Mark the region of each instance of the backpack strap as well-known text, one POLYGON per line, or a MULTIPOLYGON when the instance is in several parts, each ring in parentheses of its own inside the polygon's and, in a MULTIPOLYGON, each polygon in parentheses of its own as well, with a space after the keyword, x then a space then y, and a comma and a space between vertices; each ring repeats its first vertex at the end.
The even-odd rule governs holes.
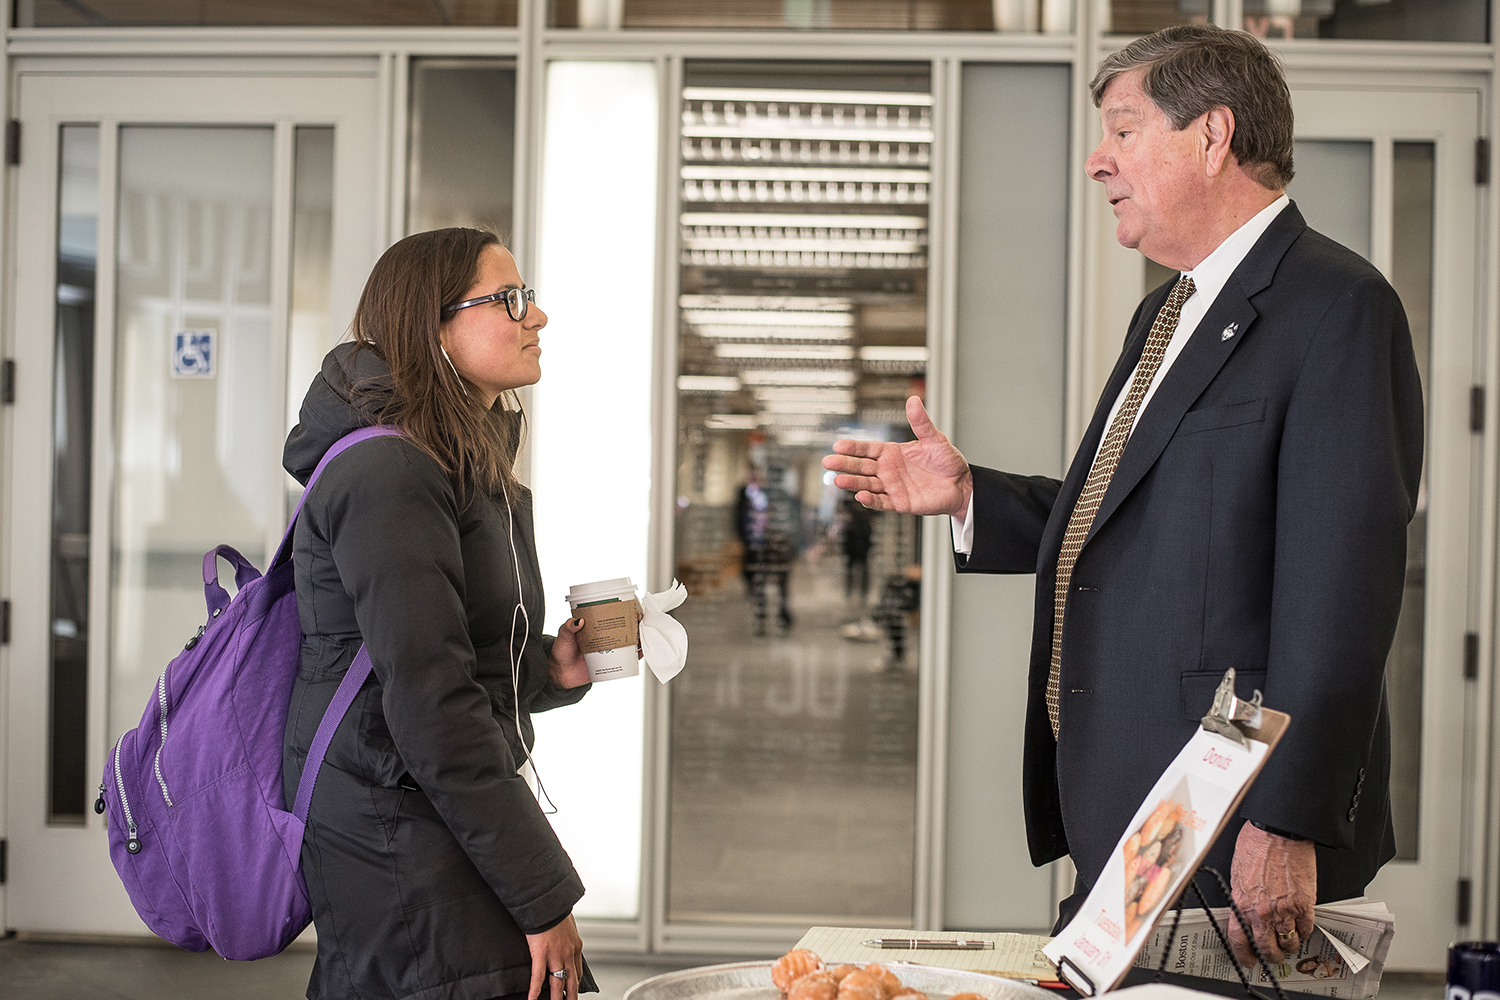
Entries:
POLYGON ((289 519, 284 537, 268 567, 267 572, 290 557, 295 529, 300 512, 317 480, 332 460, 354 445, 376 437, 403 436, 403 432, 393 425, 372 425, 354 431, 342 437, 329 447, 309 478, 295 509, 289 519))
POLYGON ((302 769, 295 801, 292 810, 299 822, 305 826, 314 788, 321 765, 336 730, 365 681, 371 674, 373 666, 367 648, 362 644, 340 683, 318 727, 302 769))
MULTIPOLYGON (((313 791, 321 765, 336 730, 372 670, 372 663, 367 648, 362 644, 336 691, 320 722, 303 766, 292 811, 299 822, 305 827, 313 791)), ((320 475, 332 460, 353 445, 377 437, 403 435, 401 430, 391 425, 374 425, 357 430, 341 438, 328 449, 310 477, 294 512, 289 520, 287 531, 272 563, 272 568, 290 556, 295 527, 303 505, 320 475)))

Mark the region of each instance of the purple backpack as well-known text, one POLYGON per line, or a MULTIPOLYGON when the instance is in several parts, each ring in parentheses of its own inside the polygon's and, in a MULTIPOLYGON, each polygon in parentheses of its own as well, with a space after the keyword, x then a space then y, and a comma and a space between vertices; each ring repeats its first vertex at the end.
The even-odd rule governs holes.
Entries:
POLYGON ((281 952, 311 920, 309 897, 300 868, 300 853, 313 786, 333 733, 371 670, 369 654, 362 645, 322 719, 301 774, 296 801, 289 813, 282 792, 283 740, 292 687, 299 668, 301 640, 291 552, 297 513, 326 465, 348 447, 374 437, 401 434, 394 427, 374 425, 344 436, 327 451, 309 480, 281 544, 264 577, 235 549, 221 544, 203 557, 203 578, 209 618, 163 672, 138 727, 122 735, 107 761, 95 812, 107 810, 111 858, 138 913, 153 932, 188 951, 212 949, 226 959, 252 960, 281 952), (232 600, 217 581, 217 559, 222 556, 235 567, 236 593, 232 600))

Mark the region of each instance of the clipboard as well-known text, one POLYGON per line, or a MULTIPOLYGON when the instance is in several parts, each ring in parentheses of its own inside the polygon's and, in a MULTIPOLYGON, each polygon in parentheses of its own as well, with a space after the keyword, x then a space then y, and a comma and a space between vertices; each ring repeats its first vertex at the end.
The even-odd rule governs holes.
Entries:
POLYGON ((1074 919, 1042 951, 1058 967, 1059 977, 1085 997, 1113 990, 1130 970, 1150 931, 1184 890, 1206 854, 1234 816, 1248 790, 1286 730, 1290 715, 1264 707, 1258 690, 1250 700, 1238 699, 1234 692, 1235 671, 1228 669, 1199 728, 1158 780, 1123 833, 1095 885, 1074 919))

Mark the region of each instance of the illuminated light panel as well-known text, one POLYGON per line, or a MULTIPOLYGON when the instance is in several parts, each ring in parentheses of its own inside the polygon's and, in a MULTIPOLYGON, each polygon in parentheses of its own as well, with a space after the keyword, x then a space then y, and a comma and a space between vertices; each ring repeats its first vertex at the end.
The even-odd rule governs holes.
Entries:
POLYGON ((805 326, 801 327, 783 326, 756 327, 735 325, 729 326, 708 324, 694 326, 694 332, 705 340, 728 341, 780 340, 805 340, 838 341, 851 339, 852 331, 851 327, 805 326))
POLYGON ((859 349, 859 356, 862 361, 927 362, 929 356, 928 349, 924 346, 867 346, 859 349))
POLYGON ((826 369, 767 369, 745 370, 740 373, 740 381, 746 386, 853 386, 858 379, 857 373, 849 369, 826 369))
POLYGON ((739 391, 741 387, 741 380, 731 376, 708 376, 680 375, 677 380, 677 387, 680 392, 723 393, 731 393, 739 391))
POLYGON ((844 361, 853 360, 856 355, 852 346, 832 345, 790 345, 719 344, 714 347, 715 356, 722 358, 770 359, 795 360, 827 360, 844 361))
POLYGON ((847 401, 830 401, 824 402, 804 400, 773 401, 761 401, 760 408, 762 413, 788 414, 831 414, 846 415, 856 413, 856 404, 852 399, 847 401))
POLYGON ((784 412, 762 411, 757 416, 760 424, 767 426, 789 426, 822 427, 822 416, 801 412, 784 412))
POLYGON ((789 310, 798 311, 850 311, 853 307, 852 300, 845 298, 812 297, 804 296, 756 296, 681 294, 679 298, 679 306, 684 309, 725 309, 748 310, 761 312, 789 310))
POLYGON ((690 309, 683 312, 684 321, 695 324, 711 324, 719 326, 792 326, 851 327, 855 324, 852 312, 785 310, 780 311, 727 309, 690 309))
POLYGON ((932 94, 874 91, 798 90, 766 88, 739 88, 685 87, 682 92, 684 101, 746 102, 788 104, 875 105, 919 107, 931 107, 933 102, 932 94))
POLYGON ((742 125, 717 125, 697 124, 684 126, 681 133, 687 138, 739 138, 750 136, 756 138, 843 142, 931 144, 935 134, 930 128, 912 127, 848 127, 802 124, 789 120, 758 116, 742 125))
MULTIPOLYGON (((619 246, 653 246, 658 228, 659 89, 654 61, 551 60, 546 67, 537 262, 522 261, 523 274, 555 296, 547 309, 556 328, 570 333, 548 340, 543 379, 532 392, 532 486, 536 493, 535 529, 548 583, 546 622, 557 623, 571 616, 563 597, 570 584, 626 576, 645 585, 651 512, 653 301, 657 275, 653 253, 619 253, 619 246), (599 439, 608 436, 608 447, 591 448, 586 461, 579 461, 579 442, 599 439)), ((577 916, 629 920, 641 915, 644 690, 641 684, 599 685, 582 704, 536 716, 536 767, 560 808, 549 820, 590 890, 574 911, 577 916), (613 817, 608 837, 598 836, 599 815, 613 817)))
POLYGON ((931 171, 918 169, 764 166, 742 165, 683 165, 681 175, 684 180, 747 180, 821 182, 889 183, 926 184, 930 182, 931 171))
POLYGON ((712 414, 705 419, 705 427, 712 430, 755 430, 760 425, 755 414, 712 414))
POLYGON ((713 252, 738 251, 764 253, 785 252, 789 253, 890 254, 918 254, 926 249, 925 242, 913 240, 881 239, 785 238, 758 238, 748 239, 737 236, 718 237, 686 237, 681 241, 685 250, 713 252))
POLYGON ((920 216, 875 214, 781 213, 703 212, 688 212, 681 215, 681 225, 691 227, 727 227, 862 230, 922 230, 927 228, 927 218, 920 216))
POLYGON ((756 400, 767 401, 854 402, 855 396, 853 389, 838 387, 808 386, 763 386, 753 389, 756 400))

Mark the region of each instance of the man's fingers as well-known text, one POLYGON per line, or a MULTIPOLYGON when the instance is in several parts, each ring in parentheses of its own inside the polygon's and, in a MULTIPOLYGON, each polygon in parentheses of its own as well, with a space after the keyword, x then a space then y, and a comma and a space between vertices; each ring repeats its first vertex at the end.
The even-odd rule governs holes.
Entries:
POLYGON ((1255 964, 1255 960, 1244 931, 1237 919, 1229 919, 1229 941, 1235 958, 1243 966, 1248 967, 1255 964))
POLYGON ((839 474, 834 477, 834 485, 840 489, 858 493, 863 492, 872 494, 884 492, 883 485, 879 477, 845 474, 839 474))
POLYGON ((855 494, 855 500, 865 507, 871 509, 884 511, 895 509, 886 494, 873 493, 866 490, 861 490, 855 494))
POLYGON ((908 421, 916 437, 920 440, 926 440, 933 437, 941 437, 926 411, 922 400, 917 396, 912 396, 907 399, 905 409, 908 421))
MULTIPOLYGON (((876 441, 845 439, 841 439, 834 441, 833 450, 837 455, 860 457, 878 458, 884 443, 876 441)), ((829 456, 824 459, 827 463, 829 456)), ((825 468, 832 467, 825 464, 825 468)))
POLYGON ((1281 936, 1289 927, 1268 907, 1251 916, 1251 921, 1255 934, 1255 940, 1267 962, 1276 963, 1283 961, 1283 945, 1288 944, 1290 940, 1281 936))
POLYGON ((1305 942, 1310 940, 1315 927, 1315 918, 1312 909, 1308 907, 1303 907, 1296 913, 1295 926, 1301 941, 1305 942))
POLYGON ((534 952, 532 962, 532 972, 528 995, 529 1000, 539 1000, 546 982, 546 974, 545 955, 534 952))
POLYGON ((822 464, 825 469, 838 473, 869 476, 875 474, 878 468, 878 463, 874 458, 838 455, 827 455, 822 460, 822 464))

